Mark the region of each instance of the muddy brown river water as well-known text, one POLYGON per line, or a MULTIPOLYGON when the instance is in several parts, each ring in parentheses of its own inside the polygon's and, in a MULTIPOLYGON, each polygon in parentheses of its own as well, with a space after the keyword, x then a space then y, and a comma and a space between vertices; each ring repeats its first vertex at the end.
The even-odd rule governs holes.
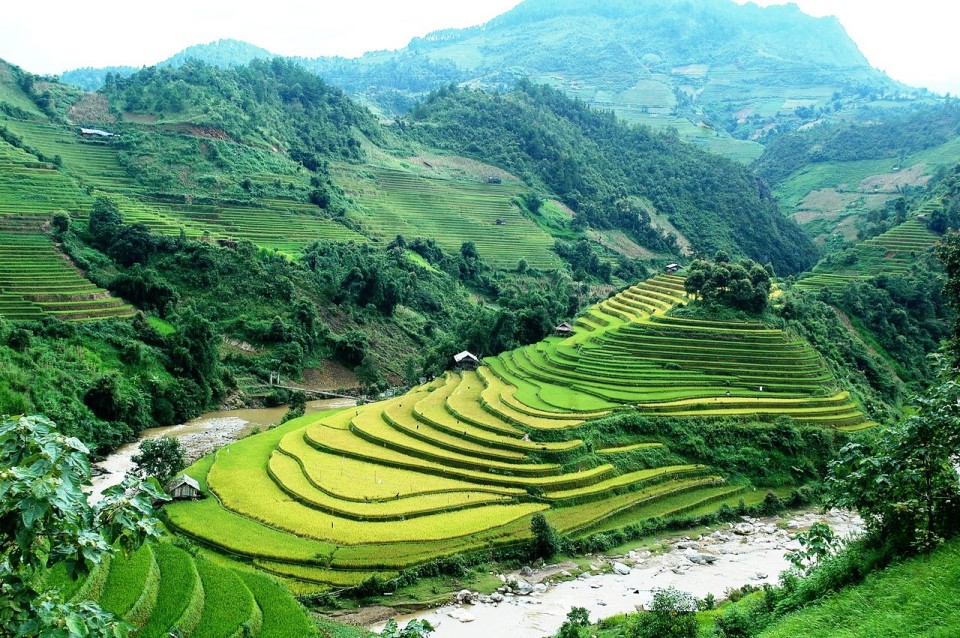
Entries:
MULTIPOLYGON (((206 413, 183 424, 148 429, 143 431, 137 441, 121 446, 105 459, 92 465, 104 473, 92 478, 92 487, 87 490, 91 499, 97 499, 104 489, 120 483, 128 472, 134 469, 132 457, 136 455, 143 440, 169 436, 176 438, 184 445, 190 462, 248 434, 257 428, 264 429, 279 422, 287 411, 287 405, 273 408, 243 409, 206 413)), ((338 399, 313 400, 307 403, 306 414, 356 405, 354 399, 338 399)))

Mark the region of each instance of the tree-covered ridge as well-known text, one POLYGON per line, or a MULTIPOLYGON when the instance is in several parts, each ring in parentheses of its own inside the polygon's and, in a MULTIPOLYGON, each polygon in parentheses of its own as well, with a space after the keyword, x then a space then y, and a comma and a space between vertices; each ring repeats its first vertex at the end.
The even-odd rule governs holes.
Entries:
MULTIPOLYGON (((680 3, 670 0, 635 2, 628 0, 527 0, 515 8, 485 25, 485 29, 527 28, 532 24, 553 20, 601 18, 613 22, 610 27, 619 35, 633 35, 622 40, 622 49, 639 59, 645 54, 656 53, 665 61, 672 63, 683 61, 718 64, 737 61, 750 66, 775 66, 783 62, 798 63, 826 69, 830 67, 870 71, 868 62, 849 38, 836 18, 815 19, 802 13, 796 5, 762 8, 756 5, 739 6, 726 0, 696 0, 680 3), (831 47, 823 47, 823 41, 831 42, 831 47)), ((533 48, 512 50, 513 59, 534 59, 544 53, 533 48)), ((455 39, 457 33, 449 31, 436 36, 437 40, 455 39)), ((471 30, 464 30, 463 35, 472 35, 471 30)))
POLYGON ((371 114, 355 104, 340 91, 294 63, 275 58, 269 62, 254 60, 249 66, 223 69, 190 60, 178 69, 150 67, 128 78, 110 77, 103 89, 114 108, 123 112, 154 115, 161 122, 182 123, 213 128, 234 140, 281 148, 311 169, 320 166, 323 158, 336 157, 351 160, 361 159, 359 133, 378 138, 379 128, 371 114))
POLYGON ((907 110, 881 111, 868 110, 863 112, 860 121, 820 125, 777 138, 754 164, 756 173, 773 185, 778 184, 795 172, 812 163, 825 162, 845 162, 886 158, 898 158, 941 145, 960 134, 960 101, 953 100, 946 103, 907 110))
POLYGON ((782 218, 765 187, 741 165, 708 154, 680 141, 676 135, 625 125, 611 113, 595 110, 548 87, 522 82, 508 94, 492 94, 478 91, 446 89, 437 92, 411 112, 407 134, 421 142, 500 165, 530 182, 547 186, 578 214, 575 223, 602 228, 617 227, 628 231, 641 244, 656 250, 672 249, 672 238, 663 236, 650 223, 649 209, 665 216, 704 254, 724 250, 772 265, 781 273, 797 272, 813 264, 817 251, 796 225, 782 218))

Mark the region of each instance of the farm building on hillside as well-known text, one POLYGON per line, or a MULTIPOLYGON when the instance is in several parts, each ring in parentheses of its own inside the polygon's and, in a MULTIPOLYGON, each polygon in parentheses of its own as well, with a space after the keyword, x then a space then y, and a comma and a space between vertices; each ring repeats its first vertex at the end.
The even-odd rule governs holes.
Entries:
POLYGON ((113 133, 98 129, 84 128, 80 128, 80 132, 82 136, 87 137, 97 137, 108 138, 113 137, 116 135, 113 133))
POLYGON ((681 269, 681 265, 674 263, 673 263, 666 265, 665 270, 670 273, 675 273, 681 269))
POLYGON ((500 184, 502 183, 502 179, 498 176, 490 176, 487 180, 489 184, 500 184))
POLYGON ((505 220, 501 218, 497 218, 495 222, 495 225, 499 225, 498 226, 507 224, 505 220))
POLYGON ((468 351, 464 351, 454 355, 454 363, 459 370, 475 370, 479 367, 480 363, 479 359, 474 355, 468 351))
POLYGON ((195 499, 202 498, 202 493, 198 482, 194 479, 186 474, 182 474, 178 479, 168 485, 167 490, 174 500, 195 499))
POLYGON ((566 337, 570 336, 574 333, 574 329, 572 325, 568 322, 564 322, 555 327, 555 335, 561 337, 566 337))

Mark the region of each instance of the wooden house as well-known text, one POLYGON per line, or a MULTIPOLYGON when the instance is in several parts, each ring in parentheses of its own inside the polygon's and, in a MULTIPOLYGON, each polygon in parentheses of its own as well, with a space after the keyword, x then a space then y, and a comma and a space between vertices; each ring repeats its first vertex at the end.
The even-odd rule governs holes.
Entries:
POLYGON ((681 265, 674 263, 673 263, 666 265, 665 270, 670 273, 675 273, 681 269, 681 265))
POLYGON ((458 370, 476 370, 480 365, 479 359, 474 355, 468 351, 464 351, 454 355, 454 363, 458 370))
POLYGON ((501 226, 506 224, 506 222, 505 220, 501 218, 497 218, 495 222, 495 225, 501 226))
POLYGON ((571 336, 574 332, 574 328, 569 322, 564 322, 555 327, 555 335, 559 337, 567 337, 571 336))
POLYGON ((502 183, 502 179, 498 176, 490 176, 487 180, 489 184, 500 184, 502 183))
POLYGON ((113 133, 109 132, 99 129, 85 128, 81 128, 80 131, 81 136, 91 138, 110 138, 116 135, 113 133))
POLYGON ((181 476, 168 485, 167 491, 174 500, 195 499, 202 498, 203 495, 200 489, 199 483, 195 479, 183 473, 181 476))

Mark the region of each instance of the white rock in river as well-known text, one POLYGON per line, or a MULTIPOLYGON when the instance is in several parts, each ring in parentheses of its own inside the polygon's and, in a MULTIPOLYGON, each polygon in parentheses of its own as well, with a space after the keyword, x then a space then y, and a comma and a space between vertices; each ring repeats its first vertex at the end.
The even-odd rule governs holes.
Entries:
POLYGON ((472 622, 476 619, 472 614, 463 609, 459 608, 455 608, 446 612, 449 617, 462 623, 472 622))
POLYGON ((614 572, 620 575, 626 575, 631 573, 631 568, 624 564, 620 562, 614 562, 612 566, 614 572))
POLYGON ((692 563, 700 565, 708 565, 712 564, 718 560, 718 557, 713 555, 695 552, 687 553, 687 557, 692 563))

